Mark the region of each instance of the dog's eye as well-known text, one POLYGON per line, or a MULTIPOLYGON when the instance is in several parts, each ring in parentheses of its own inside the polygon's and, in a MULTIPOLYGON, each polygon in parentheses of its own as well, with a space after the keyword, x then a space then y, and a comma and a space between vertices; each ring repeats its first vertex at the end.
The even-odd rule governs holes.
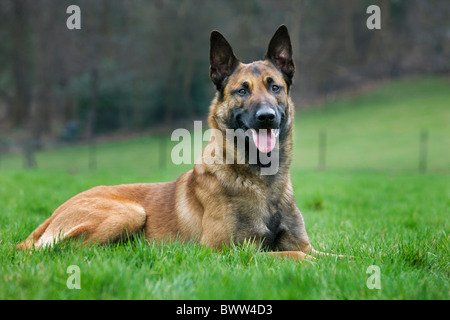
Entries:
POLYGON ((242 88, 243 89, 238 90, 238 93, 242 96, 246 94, 247 92, 247 90, 242 88))
POLYGON ((271 87, 272 91, 276 93, 280 91, 280 87, 276 85, 272 85, 271 87))

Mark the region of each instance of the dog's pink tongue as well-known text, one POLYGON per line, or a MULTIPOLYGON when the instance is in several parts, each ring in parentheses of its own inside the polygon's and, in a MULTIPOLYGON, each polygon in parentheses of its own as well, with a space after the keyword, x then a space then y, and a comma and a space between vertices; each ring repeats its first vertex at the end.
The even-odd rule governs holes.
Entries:
POLYGON ((263 129, 262 130, 256 131, 257 130, 252 130, 253 139, 256 146, 260 152, 267 153, 271 152, 274 148, 276 143, 276 138, 272 130, 268 129, 269 130, 263 129))

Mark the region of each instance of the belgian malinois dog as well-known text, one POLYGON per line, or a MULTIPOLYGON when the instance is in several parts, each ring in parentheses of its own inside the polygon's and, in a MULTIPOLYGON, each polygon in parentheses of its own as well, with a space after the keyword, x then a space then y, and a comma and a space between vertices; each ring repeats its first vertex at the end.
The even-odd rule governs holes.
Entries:
POLYGON ((77 195, 65 202, 25 240, 16 246, 23 249, 50 246, 63 239, 82 237, 84 243, 94 243, 101 244, 117 240, 141 231, 149 241, 176 237, 182 240, 194 239, 202 244, 220 249, 226 244, 254 241, 266 252, 278 256, 298 259, 311 258, 310 254, 319 254, 310 244, 302 215, 297 207, 289 172, 292 144, 294 106, 289 95, 295 70, 290 39, 286 26, 282 25, 276 31, 270 42, 264 59, 247 64, 241 63, 235 55, 229 43, 218 31, 212 31, 210 39, 210 77, 217 90, 210 107, 208 122, 213 131, 211 139, 201 155, 205 161, 196 162, 193 169, 181 175, 176 181, 160 183, 143 183, 109 186, 98 186, 77 195), (242 149, 235 142, 236 135, 231 140, 226 137, 227 130, 241 130, 246 133, 242 149), (210 160, 218 151, 235 160, 242 159, 241 163, 219 163, 210 160), (270 166, 276 160, 276 172, 261 174, 262 170, 270 166), (251 162, 249 150, 253 148, 257 156, 251 162), (276 152, 277 158, 262 162, 276 152))

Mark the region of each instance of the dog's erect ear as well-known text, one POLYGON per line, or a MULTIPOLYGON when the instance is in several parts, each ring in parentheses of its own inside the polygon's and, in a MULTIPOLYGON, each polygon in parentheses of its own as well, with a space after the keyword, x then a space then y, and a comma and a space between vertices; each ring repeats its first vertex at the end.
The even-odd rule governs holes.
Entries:
POLYGON ((271 40, 268 47, 265 57, 271 61, 286 77, 286 80, 288 80, 288 84, 292 84, 292 80, 295 70, 295 66, 294 62, 292 58, 292 48, 290 39, 288 31, 286 25, 281 25, 277 30, 271 40))
POLYGON ((222 34, 217 31, 212 31, 210 39, 210 77, 219 92, 222 88, 223 81, 231 74, 240 61, 237 58, 234 54, 232 48, 222 34))

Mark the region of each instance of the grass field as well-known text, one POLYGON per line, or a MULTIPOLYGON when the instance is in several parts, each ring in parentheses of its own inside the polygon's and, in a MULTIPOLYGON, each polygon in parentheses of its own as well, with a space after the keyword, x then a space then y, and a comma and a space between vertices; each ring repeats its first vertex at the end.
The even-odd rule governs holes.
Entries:
POLYGON ((96 185, 174 180, 191 165, 174 166, 166 154, 167 163, 162 169, 159 164, 159 143, 151 136, 103 144, 97 147, 97 170, 93 173, 88 170, 88 149, 84 146, 47 151, 37 154, 38 169, 27 171, 22 169, 22 160, 19 155, 2 156, 0 162, 0 299, 450 299, 449 273, 450 153, 450 96, 448 79, 436 77, 422 77, 387 84, 373 91, 354 97, 342 99, 297 113, 293 164, 291 172, 298 205, 303 214, 311 242, 319 250, 355 256, 354 261, 323 257, 313 262, 278 261, 258 254, 252 245, 226 248, 219 253, 195 244, 167 243, 148 244, 140 235, 125 243, 100 247, 78 248, 75 243, 60 244, 53 249, 29 253, 11 250, 16 243, 22 240, 60 204, 75 194, 96 185), (424 128, 429 131, 427 174, 418 173, 419 134, 424 128), (327 131, 327 171, 316 171, 318 130, 327 131), (366 284, 370 274, 365 272, 371 264, 379 267, 381 289, 369 289, 366 284), (79 266, 81 289, 69 290, 67 268, 72 265, 79 266))

